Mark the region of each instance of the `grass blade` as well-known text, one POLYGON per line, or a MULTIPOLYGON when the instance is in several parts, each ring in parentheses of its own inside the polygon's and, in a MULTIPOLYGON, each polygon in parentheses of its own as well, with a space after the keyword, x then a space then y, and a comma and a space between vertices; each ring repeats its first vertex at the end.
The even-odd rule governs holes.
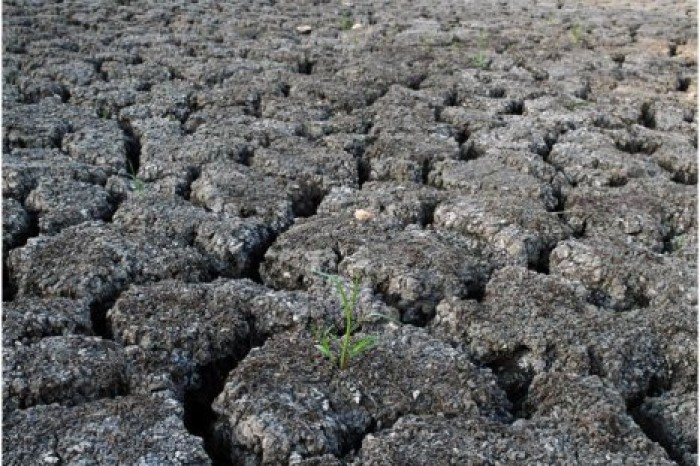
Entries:
POLYGON ((331 352, 330 348, 320 344, 315 345, 315 346, 323 356, 332 361, 334 360, 334 356, 332 350, 331 352))
POLYGON ((354 357, 364 352, 371 350, 377 346, 376 339, 373 337, 364 337, 356 342, 353 346, 350 351, 351 356, 354 357))

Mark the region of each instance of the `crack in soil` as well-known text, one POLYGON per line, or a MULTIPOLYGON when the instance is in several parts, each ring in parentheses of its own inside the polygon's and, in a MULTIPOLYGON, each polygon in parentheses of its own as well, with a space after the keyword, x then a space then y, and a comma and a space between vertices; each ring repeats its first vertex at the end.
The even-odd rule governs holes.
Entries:
POLYGON ((140 167, 141 149, 141 141, 128 120, 119 120, 118 123, 124 135, 126 150, 126 157, 129 171, 132 175, 137 176, 140 167))
POLYGON ((512 416, 512 423, 519 419, 528 419, 530 416, 525 404, 531 383, 536 373, 532 369, 521 367, 519 361, 530 353, 530 349, 524 345, 518 345, 513 351, 506 354, 496 355, 484 364, 491 369, 496 377, 498 385, 502 388, 511 404, 511 408, 509 411, 512 416))
MULTIPOLYGON (((615 30, 615 41, 621 40, 626 51, 600 60, 595 55, 609 52, 604 35, 600 41, 594 38, 592 25, 570 24, 577 20, 572 6, 557 0, 554 17, 550 8, 526 12, 528 5, 509 5, 502 8, 503 17, 461 15, 455 5, 403 5, 392 14, 392 1, 375 12, 356 13, 347 32, 337 30, 337 11, 322 17, 303 36, 294 32, 295 21, 305 19, 303 1, 290 14, 283 3, 273 2, 265 7, 268 22, 251 21, 255 11, 213 4, 216 18, 201 17, 188 9, 130 11, 132 5, 120 5, 116 11, 100 11, 100 21, 90 21, 90 10, 69 16, 71 18, 58 28, 43 14, 33 15, 32 7, 8 6, 10 13, 3 20, 11 31, 8 60, 12 67, 22 70, 22 83, 11 83, 9 105, 33 103, 39 106, 53 91, 63 101, 93 107, 100 118, 114 118, 110 113, 134 105, 147 115, 152 99, 157 111, 174 103, 181 112, 180 123, 185 135, 196 132, 198 122, 191 115, 200 110, 195 94, 210 85, 255 85, 255 89, 246 99, 237 99, 232 118, 225 104, 208 103, 197 119, 207 123, 220 112, 224 120, 245 115, 244 125, 254 116, 262 127, 269 123, 271 135, 279 126, 284 133, 309 115, 306 108, 294 108, 288 114, 270 112, 273 115, 263 118, 264 111, 290 102, 278 99, 281 93, 286 99, 301 80, 313 86, 317 77, 330 87, 323 87, 325 103, 344 102, 347 96, 349 102, 329 118, 346 117, 352 138, 370 133, 372 122, 359 130, 353 110, 368 109, 368 113, 383 112, 385 102, 378 102, 396 85, 419 92, 422 97, 443 99, 428 118, 420 110, 410 116, 424 120, 414 128, 437 127, 442 130, 444 108, 459 105, 491 119, 499 115, 516 115, 523 118, 501 118, 506 143, 509 129, 507 122, 517 121, 527 125, 531 119, 570 118, 571 129, 590 127, 589 106, 564 117, 556 114, 561 103, 555 100, 572 94, 585 100, 595 88, 594 126, 633 130, 636 123, 650 129, 689 136, 695 117, 673 99, 684 99, 695 90, 692 71, 697 66, 687 59, 688 47, 684 39, 680 39, 692 21, 683 28, 666 33, 661 27, 669 22, 665 14, 661 23, 645 10, 645 16, 630 16, 629 10, 615 30), (533 20, 550 13, 554 39, 568 42, 564 47, 539 32, 523 38, 522 44, 506 39, 502 25, 518 27, 515 11, 521 6, 524 15, 533 20), (643 66, 648 56, 643 49, 653 30, 656 50, 654 70, 663 79, 652 84, 664 89, 662 92, 642 87, 632 101, 608 93, 634 89, 635 81, 650 70, 643 66), (477 70, 461 58, 466 43, 475 48, 478 44, 474 32, 484 28, 492 34, 483 53, 491 57, 488 69, 477 70), (194 93, 180 106, 181 98, 167 92, 181 80, 194 85, 194 93), (156 23, 163 32, 158 38, 138 31, 143 20, 149 27, 156 23), (111 32, 85 47, 69 31, 76 29, 82 41, 90 36, 111 32), (345 96, 345 88, 338 86, 338 97, 333 82, 352 87, 366 86, 367 91, 357 94, 355 88, 345 96), (676 107, 667 112, 663 91, 673 95, 672 103, 676 107), (76 60, 90 63, 84 77, 80 67, 70 68, 76 60), (486 92, 480 92, 478 101, 470 101, 474 83, 486 92), (107 65, 114 63, 127 69, 112 75, 107 65), (554 105, 541 107, 539 98, 555 98, 554 105), (611 107, 625 107, 620 111, 604 109, 607 97, 611 97, 611 107), (573 48, 567 34, 580 28, 573 48), (35 41, 37 26, 51 26, 35 41), (133 22, 136 27, 121 32, 122 22, 133 22), (521 58, 520 53, 536 51, 534 58, 521 58), (479 107, 486 98, 503 100, 479 107), (583 74, 587 84, 574 90, 583 74), (376 73, 368 65, 380 66, 376 73), (227 19, 243 22, 233 25, 227 19), (591 53, 594 44, 600 52, 591 53)), ((268 337, 252 330, 236 351, 230 348, 212 356, 216 360, 197 368, 193 375, 201 380, 199 388, 184 392, 184 428, 203 439, 206 451, 215 464, 235 464, 235 454, 221 432, 216 432, 217 419, 211 403, 222 392, 228 374, 247 357, 250 349, 263 344, 268 337)), ((277 231, 243 239, 255 243, 244 266, 230 274, 262 284, 260 269, 269 250, 298 219, 315 216, 328 191, 317 185, 303 185, 299 198, 293 200, 292 213, 295 219, 277 231)), ((512 405, 512 417, 528 418, 525 402, 534 372, 526 365, 529 348, 521 345, 509 354, 495 355, 485 363, 493 372, 512 405)), ((373 298, 399 310, 405 322, 423 327, 433 319, 435 303, 432 296, 415 300, 390 293, 385 282, 373 286, 373 298)), ((663 386, 656 380, 645 395, 628 403, 628 412, 651 440, 660 443, 675 461, 682 462, 683 456, 664 431, 663 420, 650 418, 641 408, 645 397, 656 396, 663 386)), ((109 295, 89 307, 93 333, 105 339, 114 339, 107 314, 128 286, 148 280, 139 272, 128 272, 124 282, 109 283, 109 295)), ((31 131, 18 131, 13 147, 55 147, 67 155, 61 139, 74 130, 54 123, 52 115, 45 133, 36 139, 31 131)), ((127 146, 120 165, 127 161, 127 172, 136 178, 144 158, 135 120, 117 121, 127 146)), ((468 122, 462 127, 452 125, 452 135, 459 148, 459 160, 469 161, 485 156, 488 143, 476 144, 468 122)), ((385 424, 380 430, 375 419, 367 428, 350 432, 342 442, 338 456, 341 461, 351 462, 367 436, 393 427, 385 424)), ((373 145, 377 138, 365 136, 346 151, 355 156, 358 186, 361 191, 370 178, 370 161, 361 145, 373 145)), ((563 169, 549 160, 559 135, 547 134, 529 149, 556 170, 557 176, 544 182, 557 187, 562 178, 568 179, 563 169)), ((619 151, 650 155, 660 147, 653 135, 647 140, 633 135, 614 142, 619 151)), ((548 274, 551 251, 557 246, 549 243, 526 267, 542 274, 548 274)), ((681 173, 661 165, 671 176, 658 176, 665 183, 697 184, 690 171, 681 173)), ((39 235, 39 213, 28 212, 30 222, 16 248, 39 235)), ((556 188, 554 195, 559 202, 550 210, 561 222, 570 226, 565 198, 556 188)), ((3 262, 3 300, 10 301, 17 297, 6 261, 3 262)), ((383 113, 382 130, 390 134, 393 117, 398 121, 414 110, 407 104, 404 110, 383 113)), ((416 168, 417 180, 427 184, 436 161, 426 157, 416 168)), ((662 237, 665 255, 681 249, 676 243, 681 237, 672 231, 662 237)), ((191 203, 192 184, 201 176, 201 166, 176 194, 191 203)), ((602 374, 606 362, 588 346, 592 374, 602 374)), ((109 224, 126 198, 110 193, 110 212, 104 220, 109 224)), ((613 299, 602 290, 592 290, 589 301, 602 308, 613 299)), ((435 205, 425 205, 420 227, 432 230, 435 205)), ((641 295, 633 297, 632 308, 655 306, 654 296, 641 295)), ((464 299, 483 300, 487 280, 475 286, 464 299)), ((593 231, 586 235, 586 223, 579 224, 572 237, 597 239, 593 231)), ((208 255, 195 234, 188 238, 191 247, 205 257, 208 255)), ((68 460, 54 444, 50 452, 59 464, 68 460)), ((613 179, 608 187, 622 187, 628 178, 613 179)), ((250 166, 254 150, 243 155, 242 165, 250 166)), ((590 460, 588 452, 573 452, 582 461, 590 460)), ((335 246, 336 266, 343 260, 340 248, 335 246)), ((451 188, 440 188, 442 195, 460 194, 451 188)), ((246 314, 250 330, 256 328, 253 315, 246 314)), ((206 282, 220 277, 215 273, 201 281, 206 282)), ((474 131, 479 127, 479 116, 474 117, 474 131)), ((260 226, 259 231, 267 232, 272 226, 260 226)), ((324 10, 314 1, 314 12, 324 10)), ((254 461, 255 451, 244 451, 254 461)), ((52 6, 59 13, 64 6, 52 6)), ((668 342, 659 336, 660 345, 668 342)))

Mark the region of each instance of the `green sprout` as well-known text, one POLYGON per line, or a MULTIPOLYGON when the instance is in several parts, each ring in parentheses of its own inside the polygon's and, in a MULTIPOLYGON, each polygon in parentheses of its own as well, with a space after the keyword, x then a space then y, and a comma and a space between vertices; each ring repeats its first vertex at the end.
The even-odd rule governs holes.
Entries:
POLYGON ((472 60, 475 66, 479 68, 485 69, 488 65, 488 61, 483 51, 480 51, 472 60))
POLYGON ((342 15, 340 19, 339 26, 342 31, 346 31, 350 30, 353 27, 354 23, 353 17, 346 13, 342 15))
POLYGON ((573 42, 575 46, 577 46, 581 43, 583 35, 583 31, 581 26, 579 23, 575 23, 570 30, 570 35, 573 42))
POLYGON ((127 161, 129 171, 128 169, 127 175, 133 184, 134 191, 138 194, 144 192, 145 188, 145 182, 139 177, 138 177, 137 173, 132 164, 131 161, 127 161))
POLYGON ((358 301, 360 286, 359 276, 354 278, 351 290, 347 290, 338 276, 330 275, 319 272, 314 272, 332 283, 335 287, 340 298, 345 321, 345 334, 339 338, 335 335, 331 326, 316 334, 317 343, 315 346, 322 355, 341 370, 346 370, 351 360, 360 355, 375 348, 377 344, 376 338, 371 336, 354 339, 352 335, 359 328, 359 324, 354 318, 354 312, 358 301))
POLYGON ((479 36, 479 52, 472 58, 473 64, 479 68, 485 69, 488 67, 489 61, 486 53, 487 43, 487 37, 485 32, 481 29, 479 36))
POLYGON ((577 109, 586 107, 592 104, 591 103, 591 102, 584 100, 576 100, 572 101, 568 101, 563 104, 564 108, 568 110, 573 111, 577 109))
POLYGON ((677 236, 673 238, 672 237, 671 243, 672 251, 676 251, 680 250, 684 248, 687 241, 687 239, 685 235, 680 235, 682 236, 677 236))

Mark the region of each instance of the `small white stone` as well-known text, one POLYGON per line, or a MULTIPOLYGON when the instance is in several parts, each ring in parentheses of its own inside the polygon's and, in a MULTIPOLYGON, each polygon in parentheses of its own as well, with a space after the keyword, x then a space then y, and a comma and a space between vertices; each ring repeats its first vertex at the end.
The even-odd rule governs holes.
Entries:
POLYGON ((307 34, 311 32, 312 31, 312 27, 308 25, 301 25, 296 27, 296 31, 300 34, 307 34))
POLYGON ((56 464, 60 462, 60 458, 53 453, 54 452, 50 452, 45 454, 42 458, 42 462, 44 463, 51 464, 56 464))
POLYGON ((364 209, 357 209, 354 213, 354 218, 362 222, 370 220, 374 217, 374 213, 368 210, 364 209))
POLYGON ((419 397, 421 393, 420 390, 414 390, 412 393, 413 399, 415 400, 419 397))

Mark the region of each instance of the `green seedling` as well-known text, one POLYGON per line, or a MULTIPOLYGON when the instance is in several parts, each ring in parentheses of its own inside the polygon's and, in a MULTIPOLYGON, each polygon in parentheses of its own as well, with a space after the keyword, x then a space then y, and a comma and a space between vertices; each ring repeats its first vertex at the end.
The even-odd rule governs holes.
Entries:
POLYGON ((570 101, 563 104, 564 108, 568 110, 573 111, 577 109, 586 107, 592 104, 591 103, 591 102, 583 100, 580 100, 576 101, 570 101))
POLYGON ((481 29, 479 37, 479 50, 477 54, 472 58, 472 62, 479 68, 484 69, 488 67, 489 61, 486 53, 487 43, 487 37, 485 32, 481 29))
POLYGON ((685 246, 687 239, 685 235, 681 236, 677 236, 673 238, 672 237, 671 243, 672 251, 677 251, 681 249, 685 246))
POLYGON ((345 334, 340 338, 333 333, 333 327, 328 327, 316 335, 317 344, 315 346, 322 355, 341 370, 345 370, 353 359, 364 353, 374 349, 377 345, 376 338, 371 336, 354 339, 352 334, 360 327, 354 315, 359 296, 360 282, 359 277, 354 278, 351 290, 347 290, 339 277, 318 272, 314 272, 320 276, 326 279, 334 285, 341 301, 342 310, 345 320, 345 334))
POLYGON ((127 161, 128 166, 129 170, 128 169, 127 175, 131 181, 133 185, 134 191, 138 194, 144 192, 145 188, 145 183, 138 175, 131 162, 127 161))
POLYGON ((354 21, 352 17, 348 14, 343 14, 340 19, 339 24, 339 26, 342 31, 346 31, 350 30, 353 26, 354 25, 354 21))
POLYGON ((579 23, 575 23, 570 30, 570 35, 573 42, 575 46, 579 46, 582 40, 583 36, 583 31, 581 26, 579 23))
POLYGON ((488 60, 485 55, 481 50, 476 56, 472 58, 473 63, 476 67, 484 69, 487 68, 488 62, 488 60))

